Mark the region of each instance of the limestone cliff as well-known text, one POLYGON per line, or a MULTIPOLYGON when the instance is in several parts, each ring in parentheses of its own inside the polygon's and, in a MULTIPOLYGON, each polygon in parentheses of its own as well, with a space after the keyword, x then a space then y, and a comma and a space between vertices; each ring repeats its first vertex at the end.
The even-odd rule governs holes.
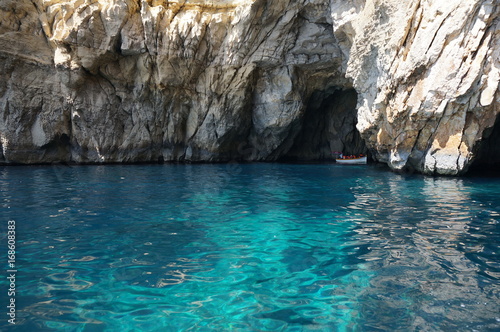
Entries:
POLYGON ((492 135, 495 120, 500 110, 499 80, 500 76, 500 3, 496 0, 474 1, 449 0, 445 1, 378 1, 354 2, 334 1, 332 7, 335 36, 342 46, 347 58, 346 70, 361 98, 358 104, 358 129, 374 153, 377 160, 388 162, 393 169, 411 168, 429 174, 456 174, 464 172, 475 158, 480 156, 483 162, 499 163, 500 148, 496 145, 496 152, 489 147, 500 143, 497 133, 492 135))
POLYGON ((499 6, 495 0, 446 1, 346 0, 228 0, 224 1, 192 0, 167 1, 163 0, 0 0, 0 163, 49 163, 58 161, 84 163, 154 161, 209 161, 303 159, 329 159, 332 151, 357 153, 369 150, 375 160, 386 162, 394 169, 413 169, 425 173, 462 174, 473 161, 496 162, 495 143, 499 138, 495 121, 499 112, 500 38, 499 6))

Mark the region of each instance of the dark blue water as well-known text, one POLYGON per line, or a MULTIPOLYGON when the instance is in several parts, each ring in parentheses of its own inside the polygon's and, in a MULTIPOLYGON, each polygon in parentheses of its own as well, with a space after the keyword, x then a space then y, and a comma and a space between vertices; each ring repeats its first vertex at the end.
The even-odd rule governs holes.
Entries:
POLYGON ((437 331, 491 331, 500 329, 500 225, 500 178, 437 178, 395 174, 375 166, 245 164, 241 165, 194 165, 1 167, 0 172, 0 224, 4 262, 0 296, 2 309, 7 306, 7 227, 9 219, 16 222, 16 325, 7 324, 7 309, 3 309, 0 329, 11 331, 437 331))

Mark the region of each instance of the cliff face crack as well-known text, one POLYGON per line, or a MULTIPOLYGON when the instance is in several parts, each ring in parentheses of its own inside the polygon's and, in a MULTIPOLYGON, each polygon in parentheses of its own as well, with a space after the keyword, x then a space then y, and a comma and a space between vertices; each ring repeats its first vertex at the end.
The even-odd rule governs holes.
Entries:
MULTIPOLYGON (((404 48, 408 47, 411 42, 410 37, 414 37, 414 31, 416 31, 418 31, 418 29, 421 23, 422 19, 422 14, 418 15, 418 18, 416 15, 418 14, 420 7, 421 9, 421 4, 420 0, 416 2, 413 11, 412 9, 413 13, 411 20, 409 20, 407 25, 405 28, 406 33, 400 46, 400 50, 404 48), (413 32, 412 26, 416 26, 415 27, 413 32), (417 22, 416 24, 414 23, 417 22)), ((404 59, 406 59, 406 55, 405 54, 404 59)))
POLYGON ((183 10, 187 0, 185 0, 179 4, 179 8, 173 13, 173 16, 172 16, 170 21, 173 22, 177 15, 183 10))
MULTIPOLYGON (((435 31, 433 36, 429 44, 428 48, 425 53, 428 54, 430 49, 434 46, 434 42, 439 33, 442 33, 442 28, 448 18, 451 16, 452 12, 448 12, 446 16, 442 19, 439 25, 435 31)), ((441 52, 442 50, 445 47, 441 47, 441 52)), ((446 44, 446 41, 445 42, 446 44)), ((435 62, 435 59, 434 60, 435 62)))

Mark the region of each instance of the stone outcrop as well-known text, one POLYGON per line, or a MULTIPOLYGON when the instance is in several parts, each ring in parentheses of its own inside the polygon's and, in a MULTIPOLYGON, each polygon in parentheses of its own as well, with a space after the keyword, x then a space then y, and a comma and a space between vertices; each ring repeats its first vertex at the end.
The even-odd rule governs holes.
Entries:
POLYGON ((499 80, 500 76, 500 5, 496 0, 474 1, 451 0, 447 1, 379 1, 355 2, 334 1, 332 10, 335 34, 343 47, 347 59, 346 70, 361 98, 358 107, 358 129, 374 153, 377 160, 387 162, 395 170, 408 168, 429 174, 458 174, 464 172, 481 150, 481 141, 488 139, 485 129, 492 128, 500 110, 499 80))
POLYGON ((0 0, 0 163, 203 161, 304 159, 330 159, 332 150, 350 153, 370 152, 375 160, 386 162, 395 170, 410 169, 429 174, 461 174, 475 160, 494 162, 494 137, 498 137, 495 121, 499 112, 500 40, 499 6, 495 0, 406 1, 384 0, 305 0, 299 1, 265 0, 178 0, 85 0, 63 1, 41 0, 0 0))

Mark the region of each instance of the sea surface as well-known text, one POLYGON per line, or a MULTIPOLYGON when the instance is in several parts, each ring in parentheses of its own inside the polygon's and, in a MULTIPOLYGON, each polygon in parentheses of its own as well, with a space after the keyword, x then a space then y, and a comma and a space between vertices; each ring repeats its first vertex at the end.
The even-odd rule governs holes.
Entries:
POLYGON ((3 261, 0 295, 0 331, 500 331, 500 178, 478 176, 457 178, 396 174, 376 165, 346 166, 331 164, 231 164, 0 167, 0 248, 3 261), (7 231, 10 220, 16 226, 15 296, 8 296, 7 231), (10 298, 15 298, 15 325, 7 323, 10 298))

